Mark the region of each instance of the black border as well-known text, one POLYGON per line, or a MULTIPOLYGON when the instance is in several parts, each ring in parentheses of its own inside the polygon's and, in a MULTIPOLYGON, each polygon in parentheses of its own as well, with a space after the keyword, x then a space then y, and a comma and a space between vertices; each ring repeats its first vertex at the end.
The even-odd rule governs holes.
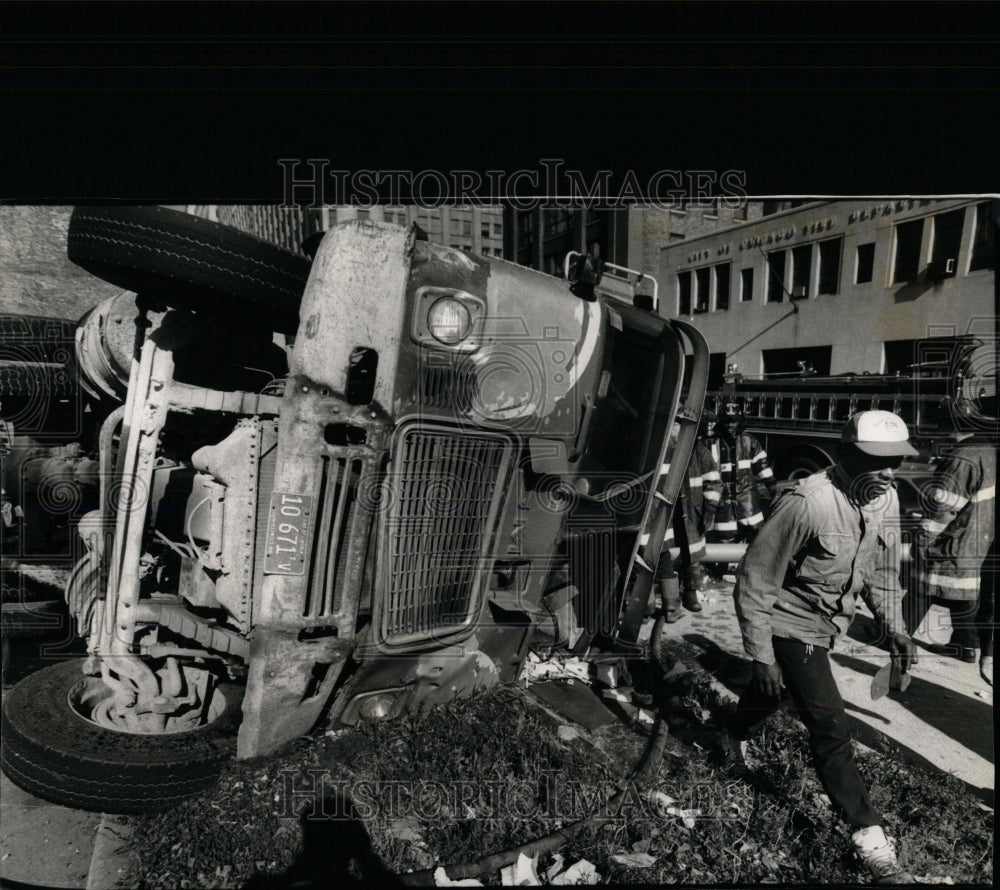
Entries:
POLYGON ((373 2, 8 3, 0 5, 4 23, 0 200, 22 203, 76 203, 88 200, 173 203, 282 200, 283 180, 278 158, 328 158, 332 170, 538 170, 540 158, 560 158, 573 170, 634 170, 641 182, 658 170, 744 170, 749 195, 978 195, 997 188, 990 122, 998 91, 997 41, 981 34, 986 3, 588 3, 373 2))

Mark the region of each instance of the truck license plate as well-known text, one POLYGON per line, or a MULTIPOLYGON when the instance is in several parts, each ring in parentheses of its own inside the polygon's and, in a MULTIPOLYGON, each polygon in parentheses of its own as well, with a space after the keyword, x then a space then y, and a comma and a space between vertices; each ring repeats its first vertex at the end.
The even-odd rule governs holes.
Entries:
POLYGON ((271 495, 264 565, 264 574, 301 575, 305 573, 306 552, 313 498, 306 495, 275 491, 271 495))

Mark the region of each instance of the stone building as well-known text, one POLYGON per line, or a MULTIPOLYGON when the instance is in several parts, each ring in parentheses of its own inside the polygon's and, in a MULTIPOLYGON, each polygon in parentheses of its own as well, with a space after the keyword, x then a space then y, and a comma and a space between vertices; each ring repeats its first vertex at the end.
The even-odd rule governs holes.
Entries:
POLYGON ((709 341, 716 378, 733 362, 748 377, 794 373, 802 362, 820 374, 905 372, 918 359, 916 342, 931 337, 958 337, 971 334, 993 340, 995 320, 995 201, 967 199, 878 199, 811 202, 728 226, 714 232, 661 245, 655 269, 660 285, 660 313, 691 319, 709 341))

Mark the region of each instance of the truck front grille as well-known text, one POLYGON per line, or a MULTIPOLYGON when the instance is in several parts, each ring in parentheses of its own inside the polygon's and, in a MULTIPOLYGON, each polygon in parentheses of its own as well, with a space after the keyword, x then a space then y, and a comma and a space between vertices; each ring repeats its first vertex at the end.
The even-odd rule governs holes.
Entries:
POLYGON ((352 525, 357 522, 354 507, 364 470, 363 460, 323 455, 322 460, 321 482, 318 501, 321 507, 317 512, 317 528, 314 540, 314 552, 310 562, 310 574, 307 600, 303 615, 317 620, 335 615, 341 607, 348 571, 352 525))
POLYGON ((445 409, 454 414, 467 414, 473 404, 477 387, 477 379, 472 364, 464 357, 453 358, 449 356, 442 359, 435 356, 428 358, 422 356, 419 371, 420 390, 419 395, 421 407, 431 409, 445 409))
POLYGON ((386 559, 378 574, 381 596, 375 597, 380 643, 391 648, 413 647, 429 639, 441 640, 458 635, 474 621, 482 604, 484 577, 492 565, 491 552, 495 528, 513 451, 512 442, 504 435, 413 425, 398 435, 386 487, 387 498, 382 551, 386 559))

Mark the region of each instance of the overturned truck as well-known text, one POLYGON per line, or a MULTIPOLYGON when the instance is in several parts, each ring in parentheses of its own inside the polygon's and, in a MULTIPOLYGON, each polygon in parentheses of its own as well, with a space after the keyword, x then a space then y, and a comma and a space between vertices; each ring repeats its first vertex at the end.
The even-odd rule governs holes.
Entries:
POLYGON ((430 243, 420 230, 357 219, 326 232, 311 261, 231 229, 166 208, 76 208, 70 227, 70 258, 129 292, 88 318, 77 340, 89 390, 125 398, 107 411, 100 434, 101 508, 80 520, 81 554, 65 593, 89 657, 57 662, 26 678, 3 699, 2 766, 11 779, 38 795, 90 810, 134 812, 161 808, 210 784, 226 758, 265 756, 322 722, 349 725, 464 696, 516 677, 530 646, 638 651, 637 636, 671 510, 697 429, 707 370, 707 347, 694 328, 656 315, 655 281, 617 267, 595 268, 588 257, 568 258, 566 280, 430 243), (100 326, 131 308, 134 346, 101 335, 100 326), (684 408, 680 403, 686 363, 691 365, 684 408))

